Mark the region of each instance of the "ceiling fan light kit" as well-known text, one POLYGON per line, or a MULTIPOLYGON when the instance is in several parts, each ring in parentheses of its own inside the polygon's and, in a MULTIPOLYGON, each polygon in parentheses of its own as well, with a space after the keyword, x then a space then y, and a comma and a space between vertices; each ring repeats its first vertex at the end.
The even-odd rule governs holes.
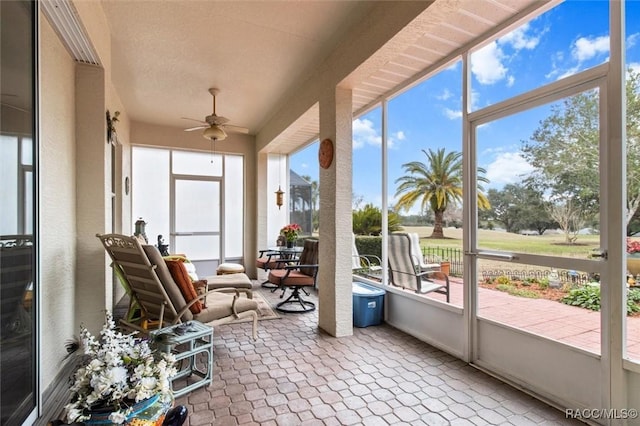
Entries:
POLYGON ((223 129, 217 125, 211 125, 210 127, 206 128, 203 132, 203 137, 210 140, 216 141, 221 141, 225 139, 226 139, 227 135, 223 129))
POLYGON ((226 118, 216 114, 216 97, 219 92, 219 90, 215 88, 210 88, 209 92, 212 96, 212 105, 213 113, 205 117, 205 121, 191 119, 191 118, 184 118, 202 123, 202 125, 185 129, 185 131, 191 131, 203 129, 203 138, 214 141, 221 141, 227 138, 227 134, 224 128, 227 127, 227 130, 237 133, 241 133, 248 134, 248 129, 236 126, 226 124, 230 121, 226 118))

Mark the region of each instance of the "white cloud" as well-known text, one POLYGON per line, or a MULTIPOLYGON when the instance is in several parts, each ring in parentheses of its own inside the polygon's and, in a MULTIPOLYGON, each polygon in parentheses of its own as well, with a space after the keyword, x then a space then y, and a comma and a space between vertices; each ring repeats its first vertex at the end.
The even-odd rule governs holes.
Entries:
POLYGON ((505 57, 504 53, 495 40, 472 54, 471 63, 472 64, 471 71, 480 83, 490 85, 502 80, 507 75, 508 69, 501 63, 505 57))
POLYGON ((514 183, 518 183, 522 181, 523 177, 530 173, 535 169, 517 152, 502 152, 495 157, 494 161, 489 164, 486 168, 486 177, 490 180, 489 187, 499 187, 506 184, 514 183))
POLYGON ((462 117, 462 111, 460 110, 454 110, 447 108, 444 109, 444 114, 447 118, 451 120, 458 119, 462 117))
POLYGON ((436 96, 436 99, 440 99, 441 101, 445 101, 450 98, 454 94, 448 89, 444 89, 442 92, 442 94, 436 96))
POLYGON ((447 89, 445 88, 442 93, 442 94, 436 96, 437 99, 442 100, 446 100, 452 97, 452 93, 447 89))
POLYGON ((308 164, 303 162, 303 163, 300 164, 300 167, 306 169, 310 166, 308 164))
POLYGON ((369 145, 381 145, 381 137, 374 127, 373 122, 367 119, 357 119, 353 121, 353 149, 361 148, 368 144, 369 145))
POLYGON ((637 42, 640 38, 640 33, 633 33, 627 37, 626 44, 626 48, 628 49, 634 47, 637 42))
POLYGON ((627 68, 631 68, 635 73, 640 73, 640 62, 632 62, 627 64, 627 68))
MULTIPOLYGON (((353 134, 353 150, 362 148, 366 145, 381 146, 382 138, 377 129, 375 129, 372 121, 367 119, 354 119, 352 128, 353 134)), ((387 139, 387 144, 388 148, 392 149, 396 146, 398 141, 406 140, 406 134, 402 131, 397 131, 397 132, 390 134, 387 139)))
POLYGON ((499 44, 507 44, 511 45, 514 49, 519 50, 525 49, 530 50, 536 48, 540 41, 540 35, 536 36, 532 36, 526 33, 530 28, 529 22, 506 35, 500 38, 498 41, 499 44))
POLYGON ((609 36, 601 36, 593 38, 582 37, 576 40, 572 49, 572 56, 580 62, 591 59, 599 55, 609 53, 609 36))
POLYGON ((506 83, 510 88, 515 82, 515 78, 507 74, 509 70, 505 65, 512 56, 516 56, 520 50, 531 50, 536 48, 540 42, 541 35, 545 33, 546 28, 534 35, 530 34, 530 24, 526 24, 492 42, 472 54, 472 72, 478 81, 482 84, 490 85, 506 78, 506 83), (505 50, 507 50, 512 53, 508 54, 505 50))

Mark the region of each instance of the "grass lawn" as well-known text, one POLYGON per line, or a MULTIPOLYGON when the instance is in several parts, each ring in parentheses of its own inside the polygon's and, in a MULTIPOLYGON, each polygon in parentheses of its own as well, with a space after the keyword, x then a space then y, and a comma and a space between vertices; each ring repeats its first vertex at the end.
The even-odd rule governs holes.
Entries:
MULTIPOLYGON (((591 250, 599 247, 599 235, 579 235, 575 245, 564 245, 564 235, 560 234, 544 235, 540 236, 536 235, 528 236, 498 231, 480 229, 478 233, 478 244, 480 248, 487 249, 557 256, 587 258, 591 250)), ((421 239, 421 246, 426 247, 433 247, 456 248, 462 250, 462 229, 448 228, 444 230, 445 239, 430 239, 433 227, 423 226, 404 226, 403 232, 417 232, 421 239)))

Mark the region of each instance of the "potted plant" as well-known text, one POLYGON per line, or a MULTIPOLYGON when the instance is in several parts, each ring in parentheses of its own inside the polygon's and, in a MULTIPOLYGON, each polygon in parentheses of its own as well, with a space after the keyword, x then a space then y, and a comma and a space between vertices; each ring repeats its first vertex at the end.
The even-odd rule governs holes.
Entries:
POLYGON ((280 234, 284 236, 286 240, 288 248, 291 248, 297 239, 302 229, 298 224, 294 223, 285 226, 280 230, 280 234))
POLYGON ((633 240, 630 238, 626 238, 626 243, 627 261, 626 259, 628 273, 634 276, 640 275, 640 241, 633 240))
POLYGON ((107 311, 105 321, 99 338, 94 337, 85 327, 81 325, 80 342, 84 354, 73 376, 71 389, 71 402, 64 407, 68 422, 86 422, 86 424, 121 424, 135 418, 141 412, 164 415, 173 402, 170 380, 176 373, 174 355, 152 350, 148 340, 136 337, 135 333, 125 334, 117 331, 111 313, 107 311))

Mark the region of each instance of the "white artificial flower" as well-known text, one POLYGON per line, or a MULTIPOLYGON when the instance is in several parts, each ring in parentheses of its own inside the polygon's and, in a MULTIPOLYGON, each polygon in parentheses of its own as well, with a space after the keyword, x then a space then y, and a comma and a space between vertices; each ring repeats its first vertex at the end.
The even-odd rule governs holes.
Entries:
POLYGON ((154 377, 145 377, 140 381, 141 385, 143 388, 148 390, 152 390, 156 387, 157 381, 158 380, 154 377))
POLYGON ((103 368, 104 364, 101 360, 97 359, 93 359, 88 365, 86 368, 87 371, 94 372, 100 371, 103 368))
POLYGON ((127 415, 122 411, 117 411, 115 412, 114 412, 109 415, 109 419, 111 422, 116 424, 120 424, 124 423, 127 419, 127 415))
MULTIPOLYGON (((65 406, 65 412, 69 421, 83 421, 89 419, 88 413, 94 405, 103 405, 117 407, 128 407, 127 399, 138 402, 159 394, 163 401, 169 400, 172 395, 170 380, 177 373, 175 355, 162 353, 160 358, 156 361, 153 350, 149 347, 149 342, 135 337, 134 333, 125 335, 116 330, 112 315, 108 312, 98 340, 82 325, 80 334, 85 353, 84 360, 73 375, 74 381, 70 387, 73 401, 65 406)), ((109 420, 118 424, 125 422, 132 410, 128 408, 112 414, 109 420)))
POLYGON ((107 373, 107 376, 111 384, 126 383, 128 372, 126 368, 119 366, 110 369, 107 373))

